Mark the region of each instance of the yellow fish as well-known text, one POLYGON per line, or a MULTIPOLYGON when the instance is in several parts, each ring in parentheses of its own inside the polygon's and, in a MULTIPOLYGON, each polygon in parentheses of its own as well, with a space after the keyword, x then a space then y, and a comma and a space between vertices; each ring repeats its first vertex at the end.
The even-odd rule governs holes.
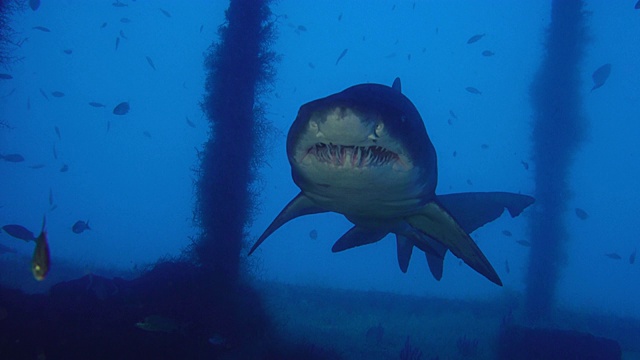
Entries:
POLYGON ((33 255, 32 260, 32 270, 35 280, 42 281, 46 276, 49 271, 50 265, 50 252, 48 243, 47 238, 47 233, 45 228, 46 222, 46 216, 43 221, 42 229, 40 235, 35 239, 36 244, 33 255))

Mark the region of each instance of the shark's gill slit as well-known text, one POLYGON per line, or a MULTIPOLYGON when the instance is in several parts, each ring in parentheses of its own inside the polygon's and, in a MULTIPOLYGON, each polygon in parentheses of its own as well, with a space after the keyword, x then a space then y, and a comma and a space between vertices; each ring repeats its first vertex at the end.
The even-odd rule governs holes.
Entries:
POLYGON ((363 146, 341 145, 317 143, 307 150, 307 155, 313 155, 318 162, 327 163, 337 166, 366 167, 373 166, 382 166, 391 164, 400 160, 399 155, 394 152, 379 146, 363 146))

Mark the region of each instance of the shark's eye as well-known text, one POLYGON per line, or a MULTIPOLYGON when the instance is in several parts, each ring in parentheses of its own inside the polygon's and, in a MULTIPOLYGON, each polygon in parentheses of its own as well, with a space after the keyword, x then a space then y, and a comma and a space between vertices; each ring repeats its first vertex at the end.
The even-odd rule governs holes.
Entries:
POLYGON ((382 133, 384 128, 384 124, 382 123, 378 123, 375 129, 375 135, 378 137, 382 136, 382 133))
POLYGON ((310 121, 309 123, 309 127, 312 129, 317 130, 318 128, 318 124, 314 121, 310 121))

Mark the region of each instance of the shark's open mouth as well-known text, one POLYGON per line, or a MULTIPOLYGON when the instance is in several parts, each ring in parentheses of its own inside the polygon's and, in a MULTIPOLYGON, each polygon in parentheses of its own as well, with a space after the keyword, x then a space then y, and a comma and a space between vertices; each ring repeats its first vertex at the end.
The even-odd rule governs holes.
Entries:
POLYGON ((318 143, 307 150, 307 155, 313 155, 318 162, 325 163, 340 167, 364 168, 378 166, 392 165, 400 160, 399 155, 389 150, 379 146, 365 146, 339 145, 318 143))

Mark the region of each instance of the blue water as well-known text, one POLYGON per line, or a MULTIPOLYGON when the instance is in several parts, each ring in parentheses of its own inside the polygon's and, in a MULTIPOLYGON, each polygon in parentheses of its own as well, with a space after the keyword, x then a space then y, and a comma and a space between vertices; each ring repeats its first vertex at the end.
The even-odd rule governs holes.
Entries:
MULTIPOLYGON (((11 51, 16 60, 0 70, 14 78, 0 81, 0 120, 11 127, 0 127, 0 153, 22 153, 23 163, 0 162, 0 224, 22 224, 36 233, 46 213, 52 256, 51 277, 39 284, 30 276, 29 263, 33 245, 0 233, 0 244, 15 248, 18 254, 0 254, 0 264, 24 264, 24 288, 43 291, 54 281, 104 271, 136 271, 164 256, 178 256, 197 233, 192 221, 198 149, 210 134, 199 104, 204 92, 203 54, 217 37, 217 28, 223 21, 227 2, 128 1, 128 7, 113 7, 111 1, 50 1, 36 11, 17 12, 12 19, 16 39, 26 41, 11 51), (88 220, 92 230, 75 235, 70 228, 78 220, 88 220), (123 116, 112 115, 112 109, 123 100, 131 103, 131 111, 123 116), (88 102, 102 102, 106 108, 91 107, 88 102), (45 26, 50 32, 37 31, 34 26, 45 26), (52 91, 64 92, 64 97, 51 96, 52 91), (153 59, 155 71, 145 57, 153 59), (65 163, 70 170, 59 172, 65 163)), ((262 96, 275 131, 267 140, 268 152, 260 173, 258 214, 249 230, 251 243, 298 190, 292 182, 284 148, 286 133, 301 104, 340 91, 353 84, 369 82, 390 84, 397 75, 402 79, 403 91, 419 110, 438 153, 439 175, 438 193, 470 191, 507 191, 533 195, 532 127, 533 115, 529 91, 544 52, 544 37, 550 10, 549 2, 456 1, 418 2, 405 1, 333 2, 280 1, 272 6, 279 34, 273 49, 281 55, 271 92, 262 96), (487 34, 473 45, 466 42, 474 34, 487 34), (481 96, 464 90, 470 86, 481 90, 481 96), (349 50, 337 65, 336 60, 345 48, 349 50), (495 55, 482 56, 484 49, 495 55)), ((636 143, 640 135, 638 106, 640 13, 630 2, 587 1, 589 42, 582 64, 582 105, 588 132, 571 165, 565 216, 568 236, 558 287, 558 302, 563 306, 640 318, 639 263, 629 264, 629 255, 640 246, 637 236, 637 179, 640 169, 636 143), (605 63, 613 64, 607 84, 591 92, 593 71, 605 63), (577 218, 574 208, 585 209, 588 219, 577 218), (619 261, 604 254, 619 253, 619 261)), ((330 245, 352 225, 339 215, 325 214, 297 219, 275 232, 248 261, 258 278, 305 284, 471 299, 495 298, 508 292, 523 292, 529 249, 516 242, 528 237, 528 216, 535 205, 516 219, 504 216, 472 234, 503 280, 504 288, 497 287, 448 254, 441 282, 433 280, 423 258, 415 255, 406 275, 398 269, 393 238, 334 255, 330 245)), ((15 284, 19 271, 15 269, 0 275, 0 282, 15 284)))

